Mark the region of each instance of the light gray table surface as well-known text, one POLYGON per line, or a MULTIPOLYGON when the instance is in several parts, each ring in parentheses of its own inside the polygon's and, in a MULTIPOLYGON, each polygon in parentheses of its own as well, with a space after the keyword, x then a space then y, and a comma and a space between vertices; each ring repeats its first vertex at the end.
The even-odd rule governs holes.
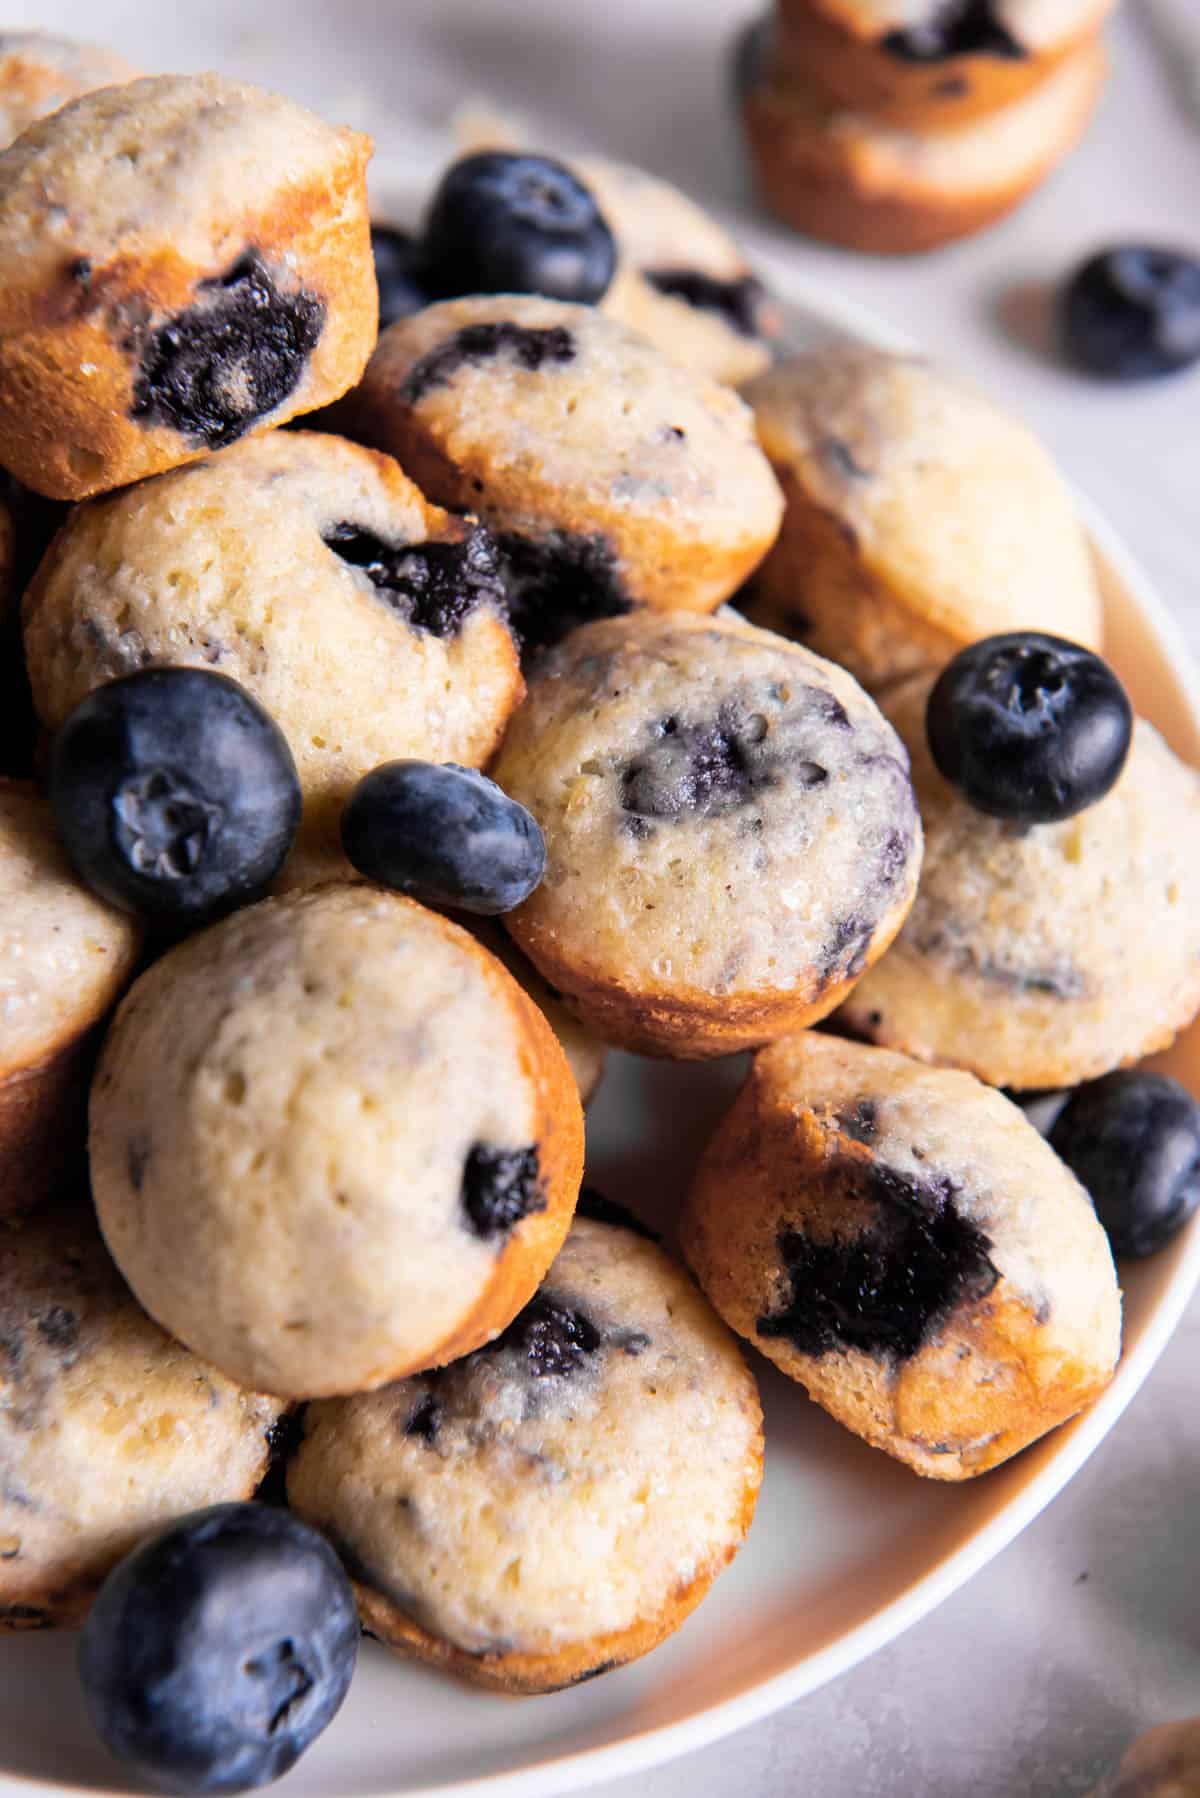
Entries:
MULTIPOLYGON (((528 113, 547 143, 603 148, 656 170, 725 210, 796 267, 964 366, 1035 425, 1071 475, 1124 534, 1200 651, 1200 375, 1129 391, 1083 382, 1046 358, 1042 333, 1046 288, 1077 255, 1103 241, 1149 236, 1200 244, 1200 125, 1189 120, 1145 29, 1139 0, 1111 30, 1115 76, 1087 142, 1070 163, 1014 218, 977 240, 924 259, 886 263, 801 243, 750 215, 740 155, 725 101, 724 53, 735 28, 753 9, 739 0, 340 0, 294 9, 282 0, 240 8, 236 66, 316 104, 330 116, 356 117, 355 95, 388 89, 397 151, 411 126, 434 127, 468 91, 528 113)), ((594 1790, 610 1798, 1061 1798, 1086 1791, 1136 1730, 1200 1709, 1200 1591, 1195 1547, 1200 1506, 1200 1410, 1196 1402, 1200 1303, 1195 1304, 1145 1387, 1100 1450, 1049 1510, 967 1587, 893 1645, 822 1691, 696 1755, 594 1790)), ((197 64, 230 65, 230 6, 189 8, 197 64)), ((107 37, 141 61, 157 7, 115 4, 107 37)), ((47 9, 18 1, 4 8, 13 23, 38 23, 47 9)))

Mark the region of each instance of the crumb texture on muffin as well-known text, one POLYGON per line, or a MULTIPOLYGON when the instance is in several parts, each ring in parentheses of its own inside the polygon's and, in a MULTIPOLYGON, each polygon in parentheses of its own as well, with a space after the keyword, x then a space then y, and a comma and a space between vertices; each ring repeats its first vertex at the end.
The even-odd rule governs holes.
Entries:
POLYGON ((372 1618, 394 1614, 388 1640, 420 1649, 409 1630, 457 1651, 454 1666, 498 1684, 543 1680, 545 1690, 581 1675, 603 1640, 610 1660, 629 1658, 621 1642, 654 1624, 665 1634, 733 1556, 750 1521, 760 1476, 761 1418, 754 1382, 730 1336, 682 1271, 661 1250, 624 1229, 578 1219, 537 1297, 493 1344, 436 1374, 399 1383, 373 1395, 311 1406, 303 1444, 289 1469, 289 1501, 336 1540, 358 1585, 373 1594, 372 1618))
POLYGON ((885 695, 881 705, 909 749, 927 843, 920 884, 910 916, 891 950, 846 1001, 842 1015, 852 1031, 926 1060, 966 1067, 993 1084, 1026 1089, 1072 1085, 1163 1048, 1200 1010, 1200 775, 1177 758, 1150 723, 1138 719, 1124 773, 1106 797, 1069 820, 1026 827, 977 812, 936 770, 925 737, 925 713, 932 677, 918 676, 885 695))
POLYGON ((583 1117, 571 1073, 547 1023, 502 967, 463 930, 412 902, 368 885, 332 884, 249 907, 170 952, 136 983, 108 1037, 93 1091, 90 1156, 97 1210, 113 1256, 146 1308, 191 1347, 246 1382, 295 1397, 361 1390, 466 1352, 503 1327, 529 1296, 565 1234, 579 1189, 583 1117))
POLYGON ((57 1203, 36 1217, 0 1226, 0 1629, 80 1622, 100 1581, 119 1558, 165 1522, 211 1503, 252 1497, 268 1467, 271 1431, 282 1413, 279 1401, 235 1385, 169 1337, 141 1311, 106 1253, 86 1198, 57 1203))
POLYGON ((1087 1194, 1016 1105, 965 1073, 924 1067, 905 1057, 815 1032, 785 1038, 759 1054, 742 1091, 703 1156, 685 1206, 681 1236, 687 1261, 720 1314, 848 1427, 929 1478, 959 1479, 986 1471, 1081 1409, 1107 1387, 1120 1352, 1121 1306, 1110 1249, 1087 1194))

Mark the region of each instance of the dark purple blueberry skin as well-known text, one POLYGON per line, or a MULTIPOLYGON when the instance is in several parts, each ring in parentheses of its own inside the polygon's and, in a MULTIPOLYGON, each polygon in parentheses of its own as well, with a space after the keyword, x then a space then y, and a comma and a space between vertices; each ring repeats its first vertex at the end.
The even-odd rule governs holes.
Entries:
POLYGON ((1184 370, 1200 360, 1200 258, 1177 250, 1147 245, 1112 246, 1088 258, 1074 270, 1063 287, 1059 302, 1059 327, 1063 347, 1069 360, 1084 371, 1119 382, 1157 378, 1184 370))
POLYGON ((545 868, 545 845, 539 826, 527 810, 479 772, 456 765, 404 760, 382 764, 359 782, 343 811, 341 829, 346 856, 361 874, 423 902, 491 916, 508 911, 525 900, 541 881, 545 868))
POLYGON ((615 239, 589 190, 563 165, 544 157, 496 151, 472 154, 451 165, 435 193, 425 221, 423 236, 428 284, 439 299, 474 293, 530 293, 591 305, 603 297, 616 270, 615 239))
POLYGON ((86 1706, 95 1729, 114 1756, 159 1790, 175 1793, 233 1793, 260 1787, 283 1775, 329 1724, 345 1699, 354 1668, 360 1634, 352 1588, 332 1548, 317 1532, 287 1511, 257 1503, 231 1503, 188 1515, 138 1547, 107 1578, 79 1638, 78 1667, 86 1706))
POLYGON ((379 297, 379 330, 384 330, 398 319, 410 316, 432 303, 432 297, 424 281, 424 248, 420 241, 411 234, 389 226, 372 224, 371 239, 379 297))
POLYGON ((886 34, 881 40, 882 49, 900 60, 924 64, 933 64, 962 55, 988 55, 1004 59, 1020 59, 1028 53, 1002 22, 994 0, 934 0, 924 20, 886 34))
POLYGON ((1078 1088, 1059 1114, 1049 1134, 1050 1143, 1088 1191, 1116 1256, 1138 1259, 1154 1253, 1174 1237, 1200 1205, 1200 1105, 1180 1083, 1164 1075, 1138 1070, 1113 1072, 1078 1088))
POLYGON ((292 755, 281 732, 258 701, 233 680, 212 670, 163 666, 143 670, 98 687, 78 705, 57 734, 50 768, 49 795, 60 837, 80 878, 108 902, 160 924, 192 928, 262 895, 287 857, 301 816, 301 791, 292 755))
POLYGON ((1124 766, 1132 737, 1133 714, 1128 698, 1115 673, 1093 652, 1059 638, 1032 631, 993 636, 971 645, 952 660, 935 683, 928 700, 926 726, 930 751, 940 772, 974 808, 989 815, 1026 824, 1061 821, 1095 804, 1114 786, 1124 766))

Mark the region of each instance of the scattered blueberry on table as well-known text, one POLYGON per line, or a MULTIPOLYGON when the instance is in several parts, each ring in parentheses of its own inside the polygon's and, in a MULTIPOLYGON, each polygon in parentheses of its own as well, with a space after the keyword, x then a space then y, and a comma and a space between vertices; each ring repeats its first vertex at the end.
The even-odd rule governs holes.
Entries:
POLYGON ((526 899, 543 878, 546 854, 542 832, 531 813, 480 772, 455 765, 401 759, 376 768, 358 783, 342 815, 342 841, 348 859, 361 874, 421 901, 488 915, 509 911, 526 899))
POLYGON ((92 1723, 111 1752, 165 1792, 229 1794, 262 1786, 286 1772, 329 1724, 344 1700, 356 1662, 359 1628, 353 1592, 334 1552, 319 1534, 289 1512, 254 1503, 234 1503, 193 1513, 142 1544, 108 1576, 80 1637, 77 1666, 92 1723))
POLYGON ((193 927, 263 894, 292 847, 301 812, 301 791, 293 758, 284 737, 262 706, 236 682, 213 671, 180 667, 146 669, 98 687, 79 704, 56 736, 48 790, 60 836, 80 877, 113 905, 161 922, 193 927))
POLYGON ((947 665, 929 695, 926 724, 930 751, 940 772, 979 812, 1028 824, 1061 821, 1098 802, 1115 784, 1126 762, 1134 720, 1128 697, 1114 672, 1098 655, 1063 639, 1033 631, 991 636, 967 647, 947 665))
POLYGON ((1200 1105, 1180 1083, 1164 1075, 1137 1069, 1115 1071, 1080 1087, 1067 1102, 1051 1130, 1049 1142, 1088 1190, 1117 1257, 1142 1258, 1162 1248, 1184 1225, 1200 1205, 1200 1105))
POLYGON ((565 301, 589 304, 601 299, 611 283, 617 261, 614 237, 590 191, 568 168, 546 157, 506 152, 482 152, 460 159, 446 172, 432 200, 423 228, 426 278, 434 294, 443 298, 475 293, 534 293, 565 301))
POLYGON ((1074 270, 1062 290, 1059 307, 1060 329, 1064 348, 1071 361, 1086 371, 1118 381, 1136 381, 1175 373, 1200 361, 1200 259, 1174 249, 1143 245, 1110 247, 1091 256, 1074 270))

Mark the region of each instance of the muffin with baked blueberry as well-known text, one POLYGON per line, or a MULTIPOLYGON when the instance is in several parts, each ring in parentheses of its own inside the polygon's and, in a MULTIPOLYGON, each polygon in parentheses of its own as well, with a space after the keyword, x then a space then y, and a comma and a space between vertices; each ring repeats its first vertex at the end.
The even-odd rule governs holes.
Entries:
POLYGON ((502 1692, 540 1693, 591 1678, 644 1654, 680 1626, 739 1548, 752 1519, 762 1470, 761 1414, 755 1384, 732 1339, 683 1272, 662 1250, 616 1222, 577 1219, 537 1295, 496 1340, 447 1368, 358 1397, 309 1406, 301 1444, 288 1469, 288 1503, 340 1545, 367 1629, 389 1646, 502 1692))
POLYGON ((151 1315, 200 1355, 247 1385, 293 1397, 362 1391, 465 1355, 500 1332, 532 1295, 567 1231, 579 1189, 583 1116, 570 1068, 547 1022, 504 968, 467 932, 407 899, 371 886, 332 883, 245 908, 165 954, 135 985, 108 1035, 92 1091, 89 1151, 94 1194, 102 1230, 116 1262, 151 1315))
POLYGON ((493 770, 503 787, 533 813, 546 837, 545 880, 504 922, 520 947, 584 1020, 609 1042, 638 1051, 684 1058, 719 1055, 760 1043, 826 1016, 890 943, 911 905, 921 857, 921 834, 905 752, 872 702, 845 671, 730 614, 709 618, 645 611, 577 629, 537 666, 493 770))
POLYGON ((86 1196, 60 1200, 36 1217, 0 1223, 0 1489, 0 1631, 79 1624, 99 1585, 119 1558, 168 1521, 208 1504, 252 1497, 267 1471, 283 1407, 276 1399, 241 1389, 162 1332, 136 1304, 104 1248, 86 1196))
POLYGON ((847 1427, 927 1477, 958 1481, 994 1467, 1098 1397, 1110 1381, 1120 1350, 1121 1306, 1111 1253, 1086 1193, 1015 1104, 963 1073, 927 1068, 903 1056, 813 1032, 787 1037, 758 1054, 746 1083, 701 1159, 683 1214, 680 1233, 686 1259, 718 1313, 847 1427))
POLYGON ((891 126, 936 133, 986 116, 1034 91, 1075 50, 1094 37, 1116 0, 952 0, 948 5, 942 0, 779 0, 776 42, 781 63, 809 75, 832 102, 891 126))
POLYGON ((526 295, 497 295, 446 301, 395 323, 382 335, 362 383, 331 415, 339 430, 394 455, 438 504, 477 513, 495 535, 505 558, 513 621, 529 648, 556 642, 573 624, 646 606, 665 611, 709 612, 732 593, 763 556, 777 532, 782 505, 777 483, 754 437, 750 412, 734 392, 671 361, 639 335, 590 307, 526 295))
POLYGON ((827 241, 878 254, 912 254, 974 234, 1004 216, 1034 191, 1074 146, 1089 125, 1107 77, 1107 57, 1095 32, 1072 46, 1038 84, 1000 108, 933 131, 898 124, 830 98, 808 59, 785 60, 767 25, 751 26, 741 39, 735 65, 740 110, 758 191, 766 208, 795 229, 827 241))
POLYGON ((358 378, 374 342, 378 313, 364 188, 369 139, 332 127, 286 99, 216 75, 155 77, 97 90, 33 125, 0 158, 0 464, 38 492, 72 501, 171 468, 333 400, 358 378))
POLYGON ((210 669, 235 679, 264 706, 282 730, 295 758, 306 802, 305 845, 315 872, 346 872, 336 848, 339 812, 356 781, 382 761, 404 755, 479 765, 490 756, 523 689, 495 549, 486 531, 429 503, 392 459, 328 435, 296 431, 262 435, 122 493, 75 509, 44 562, 24 604, 25 645, 36 708, 49 730, 56 730, 87 692, 119 675, 156 666, 210 669))

